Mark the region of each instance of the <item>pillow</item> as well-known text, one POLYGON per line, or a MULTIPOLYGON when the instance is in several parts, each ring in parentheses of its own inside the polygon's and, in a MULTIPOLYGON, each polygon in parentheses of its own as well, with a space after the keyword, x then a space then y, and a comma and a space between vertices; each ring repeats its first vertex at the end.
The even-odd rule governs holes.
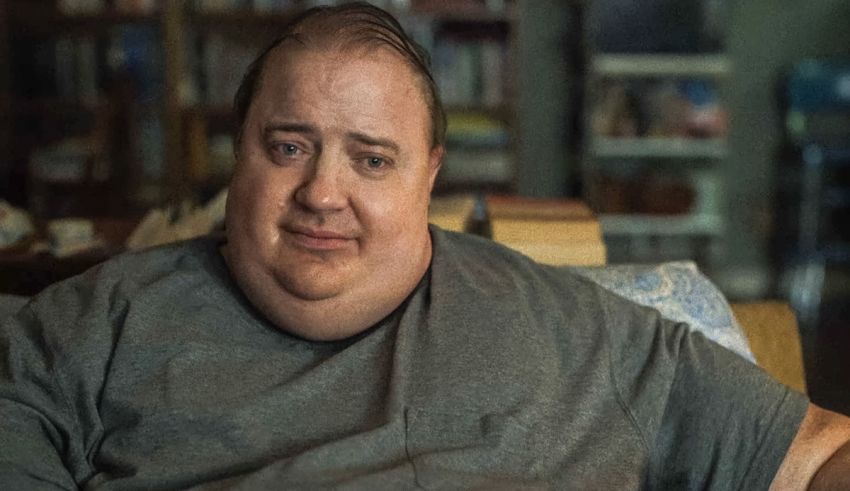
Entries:
POLYGON ((667 319, 688 324, 708 338, 754 363, 755 359, 750 349, 746 336, 734 316, 728 303, 722 293, 698 269, 695 263, 687 260, 650 265, 610 265, 599 267, 571 267, 567 268, 598 284, 605 289, 639 304, 655 308, 667 319))

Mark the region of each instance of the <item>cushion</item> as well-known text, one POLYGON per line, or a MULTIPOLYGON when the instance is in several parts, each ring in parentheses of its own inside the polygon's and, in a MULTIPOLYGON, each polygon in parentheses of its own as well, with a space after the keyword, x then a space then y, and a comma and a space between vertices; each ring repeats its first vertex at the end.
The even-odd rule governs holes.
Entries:
POLYGON ((732 309, 747 337, 751 349, 759 366, 782 383, 805 394, 807 389, 801 339, 795 314, 787 303, 772 301, 762 302, 732 304, 732 309))
POLYGON ((605 289, 639 304, 654 308, 671 321, 688 323, 691 328, 702 333, 709 339, 740 355, 751 362, 756 362, 746 337, 724 296, 708 278, 701 274, 695 263, 687 260, 650 265, 610 265, 599 267, 572 267, 568 268, 600 285, 605 289))

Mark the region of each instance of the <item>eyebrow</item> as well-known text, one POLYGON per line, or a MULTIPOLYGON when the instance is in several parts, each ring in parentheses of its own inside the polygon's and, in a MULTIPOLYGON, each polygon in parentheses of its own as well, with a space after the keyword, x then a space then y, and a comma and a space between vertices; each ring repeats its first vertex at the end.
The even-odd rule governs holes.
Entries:
POLYGON ((400 153, 400 148, 398 144, 391 140, 386 138, 373 137, 359 132, 350 132, 346 134, 348 138, 370 146, 376 146, 388 148, 396 153, 400 153))
POLYGON ((317 134, 318 132, 317 128, 309 124, 291 123, 272 123, 264 127, 263 134, 266 136, 278 131, 294 133, 312 134, 317 134))
MULTIPOLYGON (((266 136, 278 131, 314 135, 319 133, 318 129, 313 125, 298 123, 272 123, 264 127, 263 134, 266 136)), ((388 148, 396 153, 400 153, 400 146, 392 140, 387 138, 375 137, 359 132, 348 132, 345 137, 367 145, 388 148)))

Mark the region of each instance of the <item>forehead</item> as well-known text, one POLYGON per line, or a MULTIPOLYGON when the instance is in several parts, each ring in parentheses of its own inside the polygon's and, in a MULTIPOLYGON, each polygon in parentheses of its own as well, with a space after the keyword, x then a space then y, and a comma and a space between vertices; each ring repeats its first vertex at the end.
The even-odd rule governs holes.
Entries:
POLYGON ((408 112, 409 117, 419 116, 428 110, 421 82, 407 61, 387 48, 363 46, 343 49, 330 47, 306 47, 293 41, 286 42, 271 52, 263 69, 256 99, 263 105, 271 105, 279 109, 295 110, 306 107, 334 108, 340 114, 352 112, 368 113, 378 111, 408 112))

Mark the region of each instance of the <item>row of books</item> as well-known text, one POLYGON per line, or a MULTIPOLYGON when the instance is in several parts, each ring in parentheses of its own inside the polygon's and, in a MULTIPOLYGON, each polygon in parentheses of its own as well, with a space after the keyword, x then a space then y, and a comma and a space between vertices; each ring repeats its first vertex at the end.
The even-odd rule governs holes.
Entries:
MULTIPOLYGON (((437 28, 428 21, 410 21, 411 29, 418 41, 431 49, 434 62, 434 74, 444 103, 450 106, 470 106, 496 108, 503 106, 506 97, 507 45, 504 39, 478 38, 460 38, 433 32, 437 28)), ((115 29, 104 49, 102 40, 93 36, 61 40, 57 43, 55 59, 59 96, 66 99, 92 102, 97 96, 101 64, 128 65, 145 93, 162 79, 162 58, 159 36, 151 26, 125 26, 115 29)), ((184 101, 188 104, 203 103, 214 105, 230 104, 245 68, 257 55, 262 43, 219 32, 211 32, 196 41, 190 38, 185 57, 195 73, 186 75, 184 101)), ((64 0, 59 4, 61 10, 68 13, 96 12, 105 9, 156 9, 159 2, 152 0, 64 0)), ((278 9, 291 2, 259 0, 196 0, 195 8, 205 11, 230 10, 239 7, 278 9)), ((293 2, 301 8, 310 2, 293 2)))
POLYGON ((257 57, 260 46, 253 43, 248 40, 219 33, 210 33, 205 36, 204 41, 199 44, 201 50, 188 58, 194 65, 193 70, 184 74, 188 79, 186 85, 193 88, 185 103, 190 104, 201 102, 213 106, 229 106, 231 103, 244 74, 250 63, 257 57))
POLYGON ((278 10, 283 10, 295 7, 302 3, 291 0, 194 0, 193 7, 196 12, 223 12, 237 10, 255 10, 259 11, 278 10))
MULTIPOLYGON (((92 108, 103 97, 103 93, 119 82, 130 86, 134 97, 140 102, 154 102, 162 96, 164 82, 163 61, 156 29, 149 26, 127 26, 111 30, 105 39, 92 36, 78 36, 71 38, 60 38, 54 44, 39 44, 34 62, 26 62, 31 65, 29 77, 40 80, 43 86, 35 96, 56 97, 64 101, 75 102, 92 108)), ((16 56, 25 56, 24 53, 15 53, 16 56)))
POLYGON ((161 8, 162 0, 59 0, 57 3, 57 8, 59 12, 67 15, 76 15, 97 14, 109 10, 118 12, 143 14, 155 12, 161 8))
POLYGON ((728 118, 726 109, 719 100, 718 90, 712 82, 698 79, 677 80, 661 79, 657 80, 605 80, 593 89, 593 100, 591 118, 591 128, 595 136, 620 137, 638 137, 642 136, 661 137, 715 138, 724 137, 728 131, 728 118))
MULTIPOLYGON (((371 4, 387 9, 398 11, 429 12, 440 11, 477 10, 484 9, 496 12, 504 11, 509 0, 454 0, 450 2, 443 0, 370 0, 371 4)), ((216 12, 238 10, 253 10, 261 12, 280 11, 295 8, 304 8, 319 5, 331 5, 341 3, 345 0, 193 0, 194 10, 200 12, 216 12)))
POLYGON ((449 37, 436 40, 433 56, 435 79, 440 89, 443 102, 448 105, 498 107, 504 102, 505 94, 507 47, 503 41, 494 39, 454 39, 449 37))
POLYGON ((493 240, 516 250, 541 263, 556 265, 592 266, 606 264, 606 247, 602 238, 602 230, 598 218, 587 205, 580 201, 563 199, 540 199, 511 196, 486 196, 458 195, 432 199, 429 221, 445 230, 474 232, 487 231, 493 240), (482 227, 481 220, 488 222, 482 227))
MULTIPOLYGON (((331 0, 194 0, 193 5, 195 11, 208 13, 223 12, 238 10, 240 11, 277 12, 300 8, 306 8, 319 5, 330 5, 342 2, 331 0)), ((388 9, 404 10, 410 8, 410 0, 374 0, 369 3, 388 9)))
MULTIPOLYGON (((451 106, 498 108, 503 106, 506 98, 506 68, 507 48, 503 41, 483 39, 459 40, 437 38, 433 43, 434 75, 444 104, 451 106)), ((189 57, 190 62, 196 63, 197 85, 200 100, 212 105, 229 104, 247 66, 256 56, 261 46, 224 33, 207 33, 200 44, 200 52, 189 57)), ((426 32, 419 37, 431 37, 426 32)), ((426 40, 427 45, 432 41, 426 40)))

